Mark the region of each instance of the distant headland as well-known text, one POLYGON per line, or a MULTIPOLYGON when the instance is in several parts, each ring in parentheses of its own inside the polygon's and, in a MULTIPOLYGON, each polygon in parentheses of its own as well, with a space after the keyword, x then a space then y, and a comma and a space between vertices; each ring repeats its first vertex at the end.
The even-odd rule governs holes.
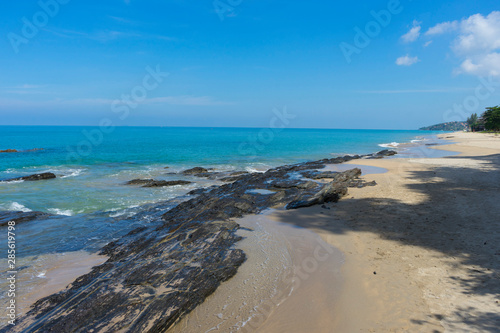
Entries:
POLYGON ((454 122, 450 122, 442 123, 430 126, 420 128, 419 130, 436 131, 459 131, 468 130, 469 127, 466 121, 454 121, 454 122))

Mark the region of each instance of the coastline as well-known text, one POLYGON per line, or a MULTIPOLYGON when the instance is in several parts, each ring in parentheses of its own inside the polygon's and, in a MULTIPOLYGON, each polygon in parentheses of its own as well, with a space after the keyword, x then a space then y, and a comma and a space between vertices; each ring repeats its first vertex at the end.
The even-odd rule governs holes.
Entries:
POLYGON ((91 272, 80 277, 63 291, 37 301, 26 315, 20 318, 13 331, 60 330, 72 329, 166 331, 216 291, 220 284, 232 278, 246 259, 246 254, 233 246, 242 238, 236 232, 241 228, 233 219, 256 214, 270 208, 288 206, 294 208, 325 202, 333 202, 345 195, 348 187, 370 186, 358 178, 362 171, 355 168, 345 172, 319 171, 329 164, 340 164, 347 161, 365 159, 378 159, 395 154, 386 150, 373 154, 339 157, 283 166, 260 173, 242 174, 222 186, 199 189, 191 193, 191 199, 182 202, 166 212, 152 207, 144 212, 155 225, 151 228, 143 226, 133 230, 118 240, 109 243, 99 252, 109 258, 104 264, 92 268, 91 272), (333 177, 334 181, 326 183, 320 180, 333 177))
MULTIPOLYGON (((348 195, 338 202, 290 211, 279 209, 264 214, 248 216, 242 219, 267 219, 267 223, 280 225, 282 235, 297 232, 302 236, 315 233, 331 248, 340 249, 345 257, 345 264, 340 268, 339 259, 325 271, 310 273, 304 288, 279 301, 276 305, 256 327, 258 332, 300 332, 307 327, 317 332, 344 331, 393 331, 407 330, 419 332, 435 331, 441 332, 445 326, 453 331, 467 330, 474 331, 474 327, 461 327, 462 323, 447 313, 451 308, 439 308, 442 304, 432 298, 443 299, 434 288, 442 287, 431 280, 436 277, 439 281, 446 278, 449 270, 439 268, 444 264, 452 266, 465 258, 455 253, 456 262, 443 260, 449 253, 435 244, 420 244, 411 237, 427 235, 429 231, 414 232, 392 229, 401 220, 410 221, 407 229, 423 227, 412 215, 428 218, 431 213, 419 211, 419 207, 433 208, 428 202, 428 190, 439 191, 439 177, 431 177, 429 184, 436 188, 415 189, 410 186, 425 183, 412 180, 412 174, 435 172, 434 169, 460 166, 468 172, 497 171, 484 161, 475 161, 473 157, 483 157, 490 153, 500 153, 500 149, 488 139, 477 142, 427 147, 432 149, 463 152, 459 155, 447 158, 415 158, 357 159, 341 164, 328 164, 322 171, 343 171, 350 168, 359 167, 370 174, 360 177, 368 182, 375 180, 378 185, 374 187, 350 188, 348 195), (424 266, 432 259, 436 259, 435 268, 424 266), (323 291, 322 298, 312 297, 315 293, 320 295, 323 291), (305 306, 304 298, 313 302, 305 306), (484 141, 488 147, 483 149, 484 141)), ((197 315, 213 296, 220 297, 226 285, 244 280, 244 271, 239 271, 233 278, 225 282, 203 303, 194 309, 193 314, 197 315)), ((480 305, 492 300, 486 298, 474 306, 495 320, 495 307, 480 305)), ((236 220, 244 227, 237 234, 244 237, 245 229, 251 226, 236 220)), ((494 281, 499 266, 494 266, 489 277, 494 281)), ((480 271, 472 266, 462 270, 455 268, 465 278, 463 270, 480 271)), ((498 240, 498 234, 491 234, 490 238, 498 240)), ((209 307, 208 315, 217 316, 209 307)), ((309 239, 309 244, 315 243, 314 236, 309 239)), ((248 251, 256 244, 247 244, 248 251)), ((433 231, 442 232, 436 225, 433 231)), ((175 332, 176 324, 171 331, 175 332)))
MULTIPOLYGON (((397 332, 401 331, 422 332, 494 332, 500 325, 500 250, 498 246, 500 239, 498 216, 500 214, 498 185, 499 181, 500 139, 491 135, 475 133, 456 133, 443 136, 457 143, 431 148, 459 152, 459 155, 441 158, 400 158, 354 161, 346 164, 359 164, 388 169, 387 173, 362 176, 366 181, 377 181, 377 186, 350 190, 348 196, 337 203, 328 205, 331 210, 314 207, 302 209, 296 213, 284 212, 276 216, 277 220, 311 230, 319 234, 323 240, 342 251, 346 257, 342 272, 344 283, 335 307, 335 318, 329 322, 335 326, 324 332, 397 332)), ((295 322, 300 310, 295 313, 286 313, 280 320, 295 322)))

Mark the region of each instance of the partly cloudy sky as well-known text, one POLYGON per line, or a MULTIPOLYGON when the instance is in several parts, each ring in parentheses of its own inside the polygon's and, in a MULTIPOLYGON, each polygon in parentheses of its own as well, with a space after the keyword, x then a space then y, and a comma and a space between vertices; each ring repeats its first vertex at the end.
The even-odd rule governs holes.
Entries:
MULTIPOLYGON (((455 57, 461 61, 460 66, 454 72, 482 76, 500 76, 500 11, 494 11, 486 15, 476 14, 457 20, 440 22, 429 27, 423 36, 426 46, 444 35, 448 35, 448 39, 451 37, 450 49, 455 57)), ((401 37, 404 42, 409 43, 418 41, 422 27, 420 22, 414 21, 411 30, 401 37)), ((418 62, 418 57, 411 57, 407 55, 397 59, 396 63, 399 65, 411 65, 418 62)))
POLYGON ((120 125, 183 126, 267 126, 273 109, 285 107, 296 116, 295 127, 412 129, 442 121, 462 119, 472 112, 481 112, 485 107, 500 104, 500 10, 497 0, 467 1, 403 0, 395 7, 386 0, 366 0, 342 3, 325 1, 308 3, 279 0, 259 1, 208 1, 148 0, 72 1, 54 6, 55 1, 5 1, 0 12, 0 125, 30 124, 39 125, 98 125, 101 118, 112 116, 117 107, 126 105, 131 108, 131 115, 120 125), (158 79, 146 68, 156 68, 170 75, 158 79))

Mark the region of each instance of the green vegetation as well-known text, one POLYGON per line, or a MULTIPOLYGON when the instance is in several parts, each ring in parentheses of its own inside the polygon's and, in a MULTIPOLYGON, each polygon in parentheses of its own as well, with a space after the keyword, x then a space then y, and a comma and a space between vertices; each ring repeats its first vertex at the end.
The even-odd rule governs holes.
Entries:
POLYGON ((479 125, 479 118, 477 114, 478 113, 473 113, 467 120, 467 124, 468 124, 471 131, 474 132, 476 131, 479 125))
POLYGON ((486 108, 486 111, 482 114, 481 119, 484 124, 484 128, 487 130, 496 132, 500 131, 500 106, 496 106, 494 107, 490 107, 486 108))
POLYGON ((420 130, 445 131, 459 131, 468 130, 473 132, 480 131, 500 132, 500 106, 493 107, 487 107, 485 112, 479 117, 477 113, 471 114, 471 116, 464 122, 459 121, 443 123, 425 127, 420 128, 420 130))
POLYGON ((464 122, 454 121, 456 122, 451 122, 443 123, 425 127, 420 128, 420 130, 439 131, 460 131, 467 130, 469 127, 467 123, 468 122, 464 122))
POLYGON ((494 107, 487 107, 485 112, 479 117, 476 113, 473 114, 466 120, 470 130, 474 132, 479 131, 500 132, 500 106, 496 106, 494 107))

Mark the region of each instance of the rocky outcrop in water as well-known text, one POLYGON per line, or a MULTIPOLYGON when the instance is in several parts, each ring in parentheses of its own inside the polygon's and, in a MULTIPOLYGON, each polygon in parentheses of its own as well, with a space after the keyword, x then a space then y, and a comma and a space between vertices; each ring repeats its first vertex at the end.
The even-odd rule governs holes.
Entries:
POLYGON ((397 152, 393 150, 389 150, 385 149, 387 150, 383 150, 371 155, 367 158, 375 158, 377 159, 386 157, 396 155, 397 153, 397 152))
MULTIPOLYGON (((238 268, 245 260, 245 254, 233 246, 241 238, 235 234, 239 227, 232 219, 248 214, 256 214, 267 208, 287 205, 296 209, 306 201, 308 205, 337 200, 347 192, 347 185, 361 174, 359 169, 332 174, 332 181, 327 184, 299 178, 300 172, 316 172, 328 164, 339 163, 357 158, 366 158, 373 155, 347 156, 279 167, 262 173, 240 174, 233 183, 191 191, 192 198, 179 204, 163 214, 153 228, 142 227, 105 246, 100 253, 110 256, 106 263, 93 269, 90 273, 78 278, 64 291, 39 300, 26 315, 20 319, 15 327, 9 328, 9 332, 165 332, 181 318, 200 304, 223 282, 235 275, 238 268)), ((8 332, 5 327, 0 332, 8 332)))
POLYGON ((27 152, 31 152, 36 151, 43 150, 43 148, 34 148, 32 149, 24 150, 10 149, 0 150, 0 153, 12 153, 27 152))
POLYGON ((186 175, 194 175, 203 173, 207 173, 208 171, 209 170, 201 167, 196 167, 194 168, 188 169, 183 171, 182 173, 186 175))
POLYGON ((164 180, 144 179, 135 179, 130 181, 129 181, 125 184, 128 185, 140 185, 143 187, 167 187, 172 186, 185 185, 192 184, 192 182, 188 181, 181 180, 169 181, 164 180))
POLYGON ((51 179, 57 178, 55 174, 50 172, 46 172, 46 173, 35 174, 27 176, 20 177, 3 180, 4 181, 17 181, 21 180, 26 181, 35 181, 51 179))
POLYGON ((47 213, 36 211, 25 212, 19 211, 0 211, 0 227, 7 226, 9 221, 14 221, 18 224, 24 222, 32 221, 34 220, 46 218, 55 215, 47 213))
POLYGON ((189 181, 180 180, 170 181, 161 180, 159 181, 154 181, 147 184, 143 185, 143 187, 166 187, 184 185, 188 185, 193 183, 189 181))

